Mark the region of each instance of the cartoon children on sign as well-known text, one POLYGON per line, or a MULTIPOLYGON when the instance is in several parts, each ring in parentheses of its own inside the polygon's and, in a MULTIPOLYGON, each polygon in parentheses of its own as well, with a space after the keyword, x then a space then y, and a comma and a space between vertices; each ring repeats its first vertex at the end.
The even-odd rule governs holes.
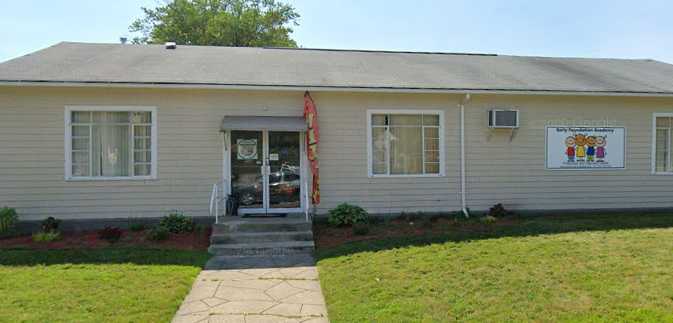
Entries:
POLYGON ((606 156, 607 136, 588 136, 585 134, 576 134, 573 136, 568 136, 564 141, 566 149, 565 154, 567 157, 567 163, 600 163, 604 162, 606 156))

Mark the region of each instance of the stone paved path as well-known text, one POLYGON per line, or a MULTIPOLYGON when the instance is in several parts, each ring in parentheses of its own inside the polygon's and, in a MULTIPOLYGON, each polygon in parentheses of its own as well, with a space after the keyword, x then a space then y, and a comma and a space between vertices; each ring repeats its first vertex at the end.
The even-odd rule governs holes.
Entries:
POLYGON ((190 293, 184 301, 173 320, 174 323, 191 322, 300 322, 312 323, 328 322, 325 304, 318 279, 318 273, 311 255, 291 255, 293 256, 239 257, 216 257, 211 259, 197 278, 190 293))

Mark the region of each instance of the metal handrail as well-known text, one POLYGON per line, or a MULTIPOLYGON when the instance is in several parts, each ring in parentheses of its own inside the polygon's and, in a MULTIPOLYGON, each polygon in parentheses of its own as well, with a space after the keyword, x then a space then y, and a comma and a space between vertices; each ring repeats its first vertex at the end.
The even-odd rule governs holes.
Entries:
POLYGON ((210 201, 209 212, 210 210, 210 216, 215 216, 215 224, 219 224, 219 189, 218 184, 214 184, 211 192, 210 201))

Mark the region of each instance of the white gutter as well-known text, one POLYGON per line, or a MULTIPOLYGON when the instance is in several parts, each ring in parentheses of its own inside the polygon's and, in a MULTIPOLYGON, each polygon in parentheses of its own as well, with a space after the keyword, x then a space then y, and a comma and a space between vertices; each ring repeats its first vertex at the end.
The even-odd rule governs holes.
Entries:
POLYGON ((106 88, 146 88, 169 89, 213 89, 236 90, 266 91, 331 92, 359 92, 388 93, 455 94, 490 94, 513 95, 544 95, 567 96, 604 96, 627 97, 673 97, 673 93, 661 92, 631 92, 597 91, 551 90, 527 90, 495 89, 491 90, 477 89, 425 88, 379 87, 336 86, 270 85, 219 84, 179 83, 141 83, 119 82, 93 82, 61 81, 0 81, 0 86, 39 87, 86 87, 95 88, 99 87, 106 88))
POLYGON ((467 92, 459 104, 460 110, 460 159, 461 193, 461 207, 462 211, 466 218, 469 218, 470 216, 467 206, 466 197, 466 173, 465 150, 466 150, 465 143, 465 104, 469 103, 471 99, 471 95, 467 92))

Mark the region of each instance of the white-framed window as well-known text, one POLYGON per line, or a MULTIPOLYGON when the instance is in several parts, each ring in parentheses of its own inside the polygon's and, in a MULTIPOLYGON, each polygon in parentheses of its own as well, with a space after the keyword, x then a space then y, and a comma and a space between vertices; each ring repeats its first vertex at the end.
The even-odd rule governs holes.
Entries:
POLYGON ((74 106, 65 108, 65 180, 114 180, 135 179, 144 180, 156 178, 157 170, 157 112, 155 107, 94 107, 74 106))
POLYGON ((673 174, 672 150, 673 142, 673 113, 655 113, 653 116, 653 130, 652 165, 652 172, 655 174, 673 174))
POLYGON ((389 176, 444 176, 444 145, 443 112, 438 110, 368 110, 367 124, 368 130, 368 173, 370 177, 389 176))

